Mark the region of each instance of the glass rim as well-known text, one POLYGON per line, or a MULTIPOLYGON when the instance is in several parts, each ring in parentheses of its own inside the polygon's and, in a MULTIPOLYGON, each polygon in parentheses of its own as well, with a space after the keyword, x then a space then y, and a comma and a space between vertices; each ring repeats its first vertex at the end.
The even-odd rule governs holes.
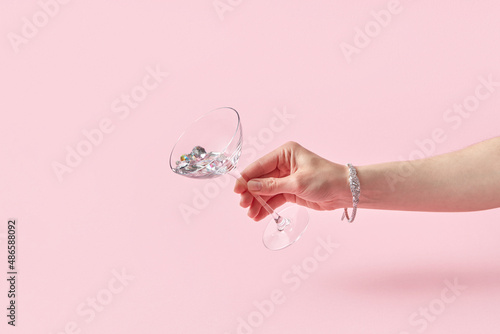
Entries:
MULTIPOLYGON (((235 139, 238 132, 241 126, 240 123, 241 123, 240 116, 237 110, 231 107, 225 106, 227 107, 220 107, 209 111, 204 113, 197 118, 188 126, 185 129, 178 138, 175 143, 171 151, 169 160, 169 164, 172 171, 177 174, 174 169, 172 157, 174 152, 177 145, 181 139, 192 126, 210 114, 218 110, 225 109, 233 110, 237 117, 237 121, 236 128, 231 138, 226 145, 222 151, 224 153, 227 149, 235 139)), ((210 162, 216 160, 215 159, 209 160, 210 162)), ((202 168, 203 170, 206 166, 202 168)))

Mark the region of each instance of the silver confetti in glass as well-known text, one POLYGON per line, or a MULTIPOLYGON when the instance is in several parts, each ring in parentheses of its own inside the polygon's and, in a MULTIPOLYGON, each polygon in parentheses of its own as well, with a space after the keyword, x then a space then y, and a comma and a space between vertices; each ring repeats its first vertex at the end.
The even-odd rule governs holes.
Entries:
MULTIPOLYGON (((203 115, 193 122, 179 138, 174 146, 170 155, 170 166, 173 172, 191 178, 205 179, 217 177, 227 173, 242 182, 247 183, 236 168, 241 153, 243 141, 241 122, 239 113, 235 109, 228 107, 223 107, 211 111, 203 115)), ((279 213, 286 213, 286 218, 276 212, 258 195, 253 195, 258 202, 267 210, 273 219, 268 223, 263 236, 263 243, 268 249, 275 250, 283 249, 298 240, 307 227, 309 219, 308 211, 303 207, 296 205, 288 207, 279 213)))

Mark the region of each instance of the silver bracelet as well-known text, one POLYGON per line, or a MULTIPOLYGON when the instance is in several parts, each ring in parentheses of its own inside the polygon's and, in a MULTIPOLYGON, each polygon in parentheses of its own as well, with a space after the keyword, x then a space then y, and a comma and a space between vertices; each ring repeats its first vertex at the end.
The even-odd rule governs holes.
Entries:
POLYGON ((344 208, 344 212, 341 219, 343 222, 344 218, 347 218, 348 222, 351 223, 354 221, 356 214, 357 208, 358 202, 359 204, 360 188, 360 184, 358 176, 357 178, 357 173, 355 168, 353 167, 351 163, 346 164, 349 168, 349 180, 353 201, 353 208, 351 217, 349 218, 348 212, 347 208, 344 208))

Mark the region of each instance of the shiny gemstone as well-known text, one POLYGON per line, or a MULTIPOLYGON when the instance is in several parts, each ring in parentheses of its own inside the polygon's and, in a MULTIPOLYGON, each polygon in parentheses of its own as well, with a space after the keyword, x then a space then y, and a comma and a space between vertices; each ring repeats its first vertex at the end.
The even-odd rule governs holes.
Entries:
POLYGON ((193 157, 197 158, 201 158, 201 159, 205 158, 206 154, 207 154, 205 149, 203 147, 199 146, 195 146, 192 151, 191 154, 193 157))
POLYGON ((185 161, 177 161, 177 163, 176 163, 178 168, 184 168, 189 165, 188 164, 186 161, 185 161))

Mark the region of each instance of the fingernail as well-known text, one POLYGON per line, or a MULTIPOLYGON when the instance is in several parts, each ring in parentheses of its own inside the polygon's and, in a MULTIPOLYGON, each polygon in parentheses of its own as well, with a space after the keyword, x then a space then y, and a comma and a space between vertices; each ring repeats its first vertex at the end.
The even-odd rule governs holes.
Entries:
POLYGON ((262 183, 259 181, 253 180, 248 182, 248 190, 251 191, 258 191, 262 189, 262 183))

